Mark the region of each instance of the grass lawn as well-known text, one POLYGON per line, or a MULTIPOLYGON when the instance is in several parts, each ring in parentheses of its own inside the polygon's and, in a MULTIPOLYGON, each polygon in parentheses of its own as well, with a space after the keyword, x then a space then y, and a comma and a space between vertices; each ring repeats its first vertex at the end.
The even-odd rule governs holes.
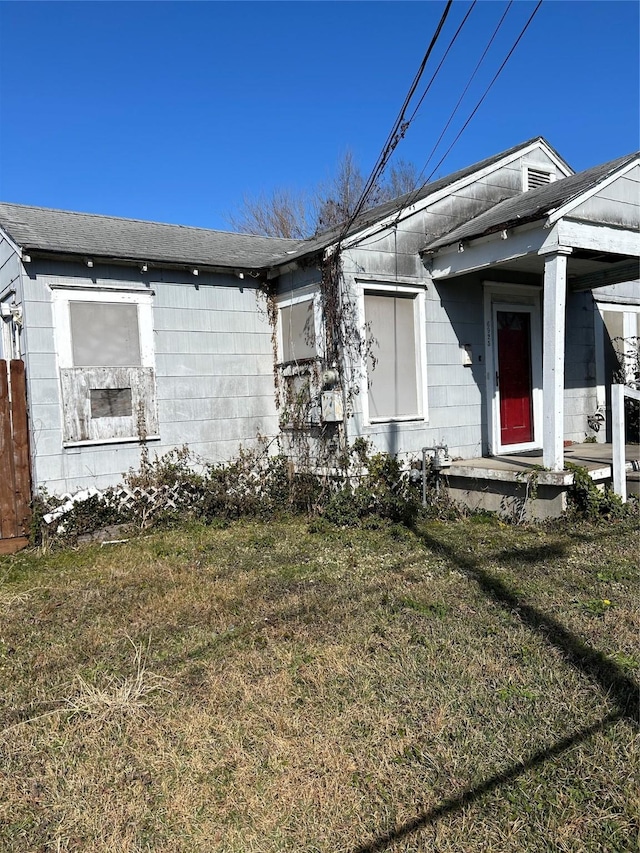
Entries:
POLYGON ((25 552, 0 561, 0 849, 12 853, 34 851, 345 851, 349 853, 380 851, 500 851, 637 851, 640 838, 638 702, 640 611, 637 522, 514 529, 489 518, 454 522, 422 522, 414 533, 396 525, 346 531, 302 520, 183 527, 112 545, 46 553, 25 552))

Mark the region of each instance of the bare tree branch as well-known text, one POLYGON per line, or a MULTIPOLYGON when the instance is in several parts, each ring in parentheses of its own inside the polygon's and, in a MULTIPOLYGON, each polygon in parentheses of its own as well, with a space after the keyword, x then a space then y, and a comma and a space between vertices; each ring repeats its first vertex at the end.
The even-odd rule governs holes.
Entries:
MULTIPOLYGON (((241 233, 301 239, 347 221, 352 214, 363 190, 365 180, 352 152, 348 149, 340 160, 334 177, 307 193, 297 193, 287 189, 277 188, 272 192, 253 197, 246 195, 238 212, 228 217, 233 228, 241 233)), ((414 165, 400 159, 390 167, 387 180, 374 188, 369 197, 368 208, 402 195, 414 189, 418 182, 417 170, 414 165)))
POLYGON ((264 194, 254 197, 245 196, 240 211, 228 217, 233 228, 241 233, 299 239, 309 236, 312 227, 307 220, 307 209, 304 195, 295 193, 286 189, 276 189, 270 195, 264 194))

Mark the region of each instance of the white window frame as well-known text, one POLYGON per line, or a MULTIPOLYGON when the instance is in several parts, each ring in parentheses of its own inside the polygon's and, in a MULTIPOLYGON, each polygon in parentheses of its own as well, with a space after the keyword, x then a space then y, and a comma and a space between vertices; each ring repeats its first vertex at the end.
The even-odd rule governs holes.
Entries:
POLYGON ((282 309, 291 307, 306 302, 312 302, 313 306, 314 330, 315 339, 316 355, 303 360, 303 366, 311 361, 321 359, 323 355, 323 330, 319 289, 315 286, 302 288, 293 295, 281 298, 277 302, 278 316, 277 320, 278 328, 277 344, 278 348, 278 363, 282 366, 289 366, 298 364, 295 360, 287 362, 284 361, 284 354, 285 350, 284 343, 285 334, 282 319, 282 309))
POLYGON ((56 335, 56 346, 59 368, 74 368, 72 345, 70 311, 69 302, 81 302, 122 304, 124 303, 138 305, 138 327, 140 342, 141 367, 155 368, 152 309, 153 295, 147 291, 141 292, 130 291, 126 292, 102 291, 95 292, 90 290, 52 287, 53 312, 56 335))
MULTIPOLYGON (((137 314, 140 351, 140 364, 130 369, 143 368, 152 371, 155 378, 155 356, 152 305, 154 293, 150 291, 104 289, 96 290, 86 289, 70 286, 51 284, 51 289, 56 353, 59 371, 76 368, 73 361, 73 355, 70 302, 96 303, 96 307, 102 304, 132 304, 137 306, 137 314)), ((92 438, 80 440, 64 440, 64 412, 62 418, 63 430, 63 447, 137 442, 141 440, 139 435, 92 438)), ((64 406, 64 398, 61 373, 59 373, 59 391, 61 403, 64 406)), ((156 440, 160 438, 158 432, 144 436, 146 440, 156 440)), ((157 423, 155 394, 153 419, 157 423)), ((100 369, 110 369, 106 366, 100 369)))
POLYGON ((360 332, 362 339, 366 341, 367 333, 365 299, 365 294, 411 297, 414 301, 414 331, 417 387, 416 392, 418 411, 415 415, 410 415, 397 417, 391 416, 376 418, 370 417, 367 355, 362 358, 361 369, 360 397, 362 408, 363 422, 367 426, 389 423, 418 422, 428 422, 428 404, 426 338, 426 296, 424 286, 401 285, 382 281, 358 280, 358 309, 360 320, 360 332))

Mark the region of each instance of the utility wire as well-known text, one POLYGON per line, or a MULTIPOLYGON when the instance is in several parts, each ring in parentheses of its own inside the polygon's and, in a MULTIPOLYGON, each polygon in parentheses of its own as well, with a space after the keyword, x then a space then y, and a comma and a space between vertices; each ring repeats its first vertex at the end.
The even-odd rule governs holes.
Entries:
POLYGON ((474 108, 441 158, 423 183, 416 192, 418 195, 429 182, 445 160, 477 112, 484 101, 520 42, 540 8, 542 4, 543 0, 539 0, 531 15, 505 58, 474 108))
POLYGON ((457 30, 448 45, 442 58, 420 98, 413 112, 406 123, 410 124, 412 122, 420 108, 427 94, 436 78, 450 51, 467 21, 472 11, 476 4, 477 0, 473 0, 457 30))
POLYGON ((340 243, 361 211, 369 194, 383 171, 393 151, 405 133, 408 125, 405 121, 405 116, 432 52, 439 37, 454 0, 447 0, 446 6, 427 50, 404 101, 400 111, 389 134, 381 153, 367 181, 353 212, 342 228, 337 242, 340 243))
MULTIPOLYGON (((477 73, 493 43, 510 9, 513 4, 513 0, 509 0, 508 4, 490 38, 465 87, 439 136, 419 174, 418 180, 421 180, 426 170, 456 114, 477 73)), ((422 189, 429 180, 414 189, 398 211, 398 217, 400 216, 403 209, 410 206, 416 199, 422 189)))

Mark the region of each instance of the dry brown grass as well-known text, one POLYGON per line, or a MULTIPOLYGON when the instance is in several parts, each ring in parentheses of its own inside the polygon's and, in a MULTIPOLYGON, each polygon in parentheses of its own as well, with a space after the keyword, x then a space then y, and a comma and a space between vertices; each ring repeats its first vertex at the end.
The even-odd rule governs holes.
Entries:
POLYGON ((494 523, 429 523, 414 533, 395 527, 355 531, 310 528, 301 520, 269 524, 239 523, 223 529, 196 526, 146 537, 113 548, 10 557, 2 563, 0 650, 0 849, 16 851, 324 851, 627 851, 638 849, 638 755, 633 690, 640 658, 636 531, 631 523, 602 527, 514 529, 494 523))

